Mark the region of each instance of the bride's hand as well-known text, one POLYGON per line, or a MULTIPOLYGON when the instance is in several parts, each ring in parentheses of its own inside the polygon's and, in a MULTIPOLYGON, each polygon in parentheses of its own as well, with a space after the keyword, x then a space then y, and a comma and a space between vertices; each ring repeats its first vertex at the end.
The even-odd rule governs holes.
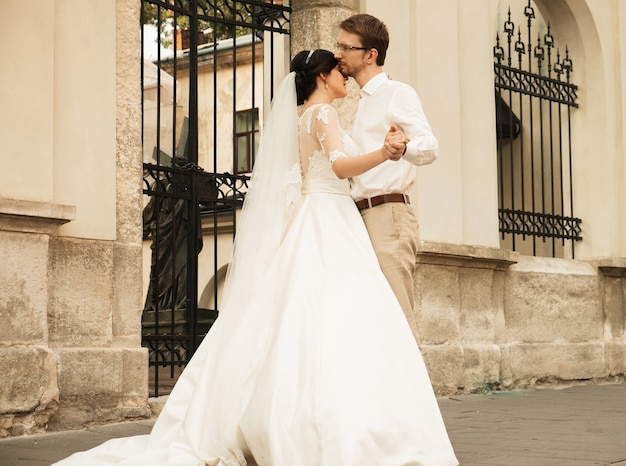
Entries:
POLYGON ((397 161, 403 156, 407 144, 409 140, 403 132, 395 125, 391 125, 385 138, 383 148, 383 152, 387 159, 397 161))

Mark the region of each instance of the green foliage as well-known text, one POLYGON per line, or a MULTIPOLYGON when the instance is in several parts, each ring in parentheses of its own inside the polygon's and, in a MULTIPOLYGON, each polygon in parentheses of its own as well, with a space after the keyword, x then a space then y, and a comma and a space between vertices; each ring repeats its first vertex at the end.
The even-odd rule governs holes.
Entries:
MULTIPOLYGON (((173 41, 172 34, 175 20, 177 29, 188 30, 190 26, 190 17, 186 15, 174 15, 174 11, 142 0, 142 21, 144 25, 151 25, 159 28, 158 38, 162 47, 171 48, 173 41)), ((250 15, 243 2, 234 2, 230 0, 207 0, 198 0, 199 15, 219 18, 221 19, 242 21, 250 15)), ((242 36, 250 33, 252 29, 221 22, 198 19, 198 32, 204 34, 204 43, 242 36)))
POLYGON ((482 384, 472 391, 472 393, 478 393, 485 394, 492 393, 501 389, 501 385, 499 381, 485 380, 482 384))

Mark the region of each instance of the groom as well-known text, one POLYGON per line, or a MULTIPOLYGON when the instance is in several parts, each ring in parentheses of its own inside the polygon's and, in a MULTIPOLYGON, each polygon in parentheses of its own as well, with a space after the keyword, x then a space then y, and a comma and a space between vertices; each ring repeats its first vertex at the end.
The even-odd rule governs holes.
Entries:
POLYGON ((438 143, 425 116, 420 100, 414 89, 407 85, 390 79, 383 70, 389 39, 387 28, 380 20, 368 14, 356 14, 341 22, 335 53, 343 73, 354 78, 360 87, 361 98, 350 129, 350 135, 358 145, 360 154, 370 152, 378 148, 391 124, 398 125, 410 141, 405 145, 403 158, 398 162, 388 161, 351 180, 352 195, 362 215, 382 270, 402 307, 417 340, 417 319, 413 309, 414 303, 413 275, 415 271, 419 236, 417 219, 408 195, 416 176, 417 166, 432 163, 437 157, 438 143))

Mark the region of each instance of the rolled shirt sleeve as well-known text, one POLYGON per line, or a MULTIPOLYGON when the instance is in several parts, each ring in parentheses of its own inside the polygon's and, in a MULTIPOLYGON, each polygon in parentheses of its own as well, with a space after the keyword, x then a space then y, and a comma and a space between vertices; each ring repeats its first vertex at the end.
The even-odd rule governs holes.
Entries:
POLYGON ((424 165, 432 163, 438 156, 439 145, 437 140, 432 131, 424 112, 420 98, 414 90, 407 85, 398 86, 388 109, 390 113, 389 119, 398 125, 410 140, 407 144, 406 152, 402 158, 414 165, 424 165))

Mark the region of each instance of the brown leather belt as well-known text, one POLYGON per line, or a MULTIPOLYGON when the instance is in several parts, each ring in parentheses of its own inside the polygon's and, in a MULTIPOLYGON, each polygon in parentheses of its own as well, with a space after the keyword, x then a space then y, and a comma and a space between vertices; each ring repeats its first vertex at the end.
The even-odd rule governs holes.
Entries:
POLYGON ((365 209, 379 205, 384 203, 395 202, 401 202, 406 204, 410 204, 409 196, 404 194, 396 193, 391 194, 385 194, 364 199, 355 202, 357 207, 360 211, 365 209))

